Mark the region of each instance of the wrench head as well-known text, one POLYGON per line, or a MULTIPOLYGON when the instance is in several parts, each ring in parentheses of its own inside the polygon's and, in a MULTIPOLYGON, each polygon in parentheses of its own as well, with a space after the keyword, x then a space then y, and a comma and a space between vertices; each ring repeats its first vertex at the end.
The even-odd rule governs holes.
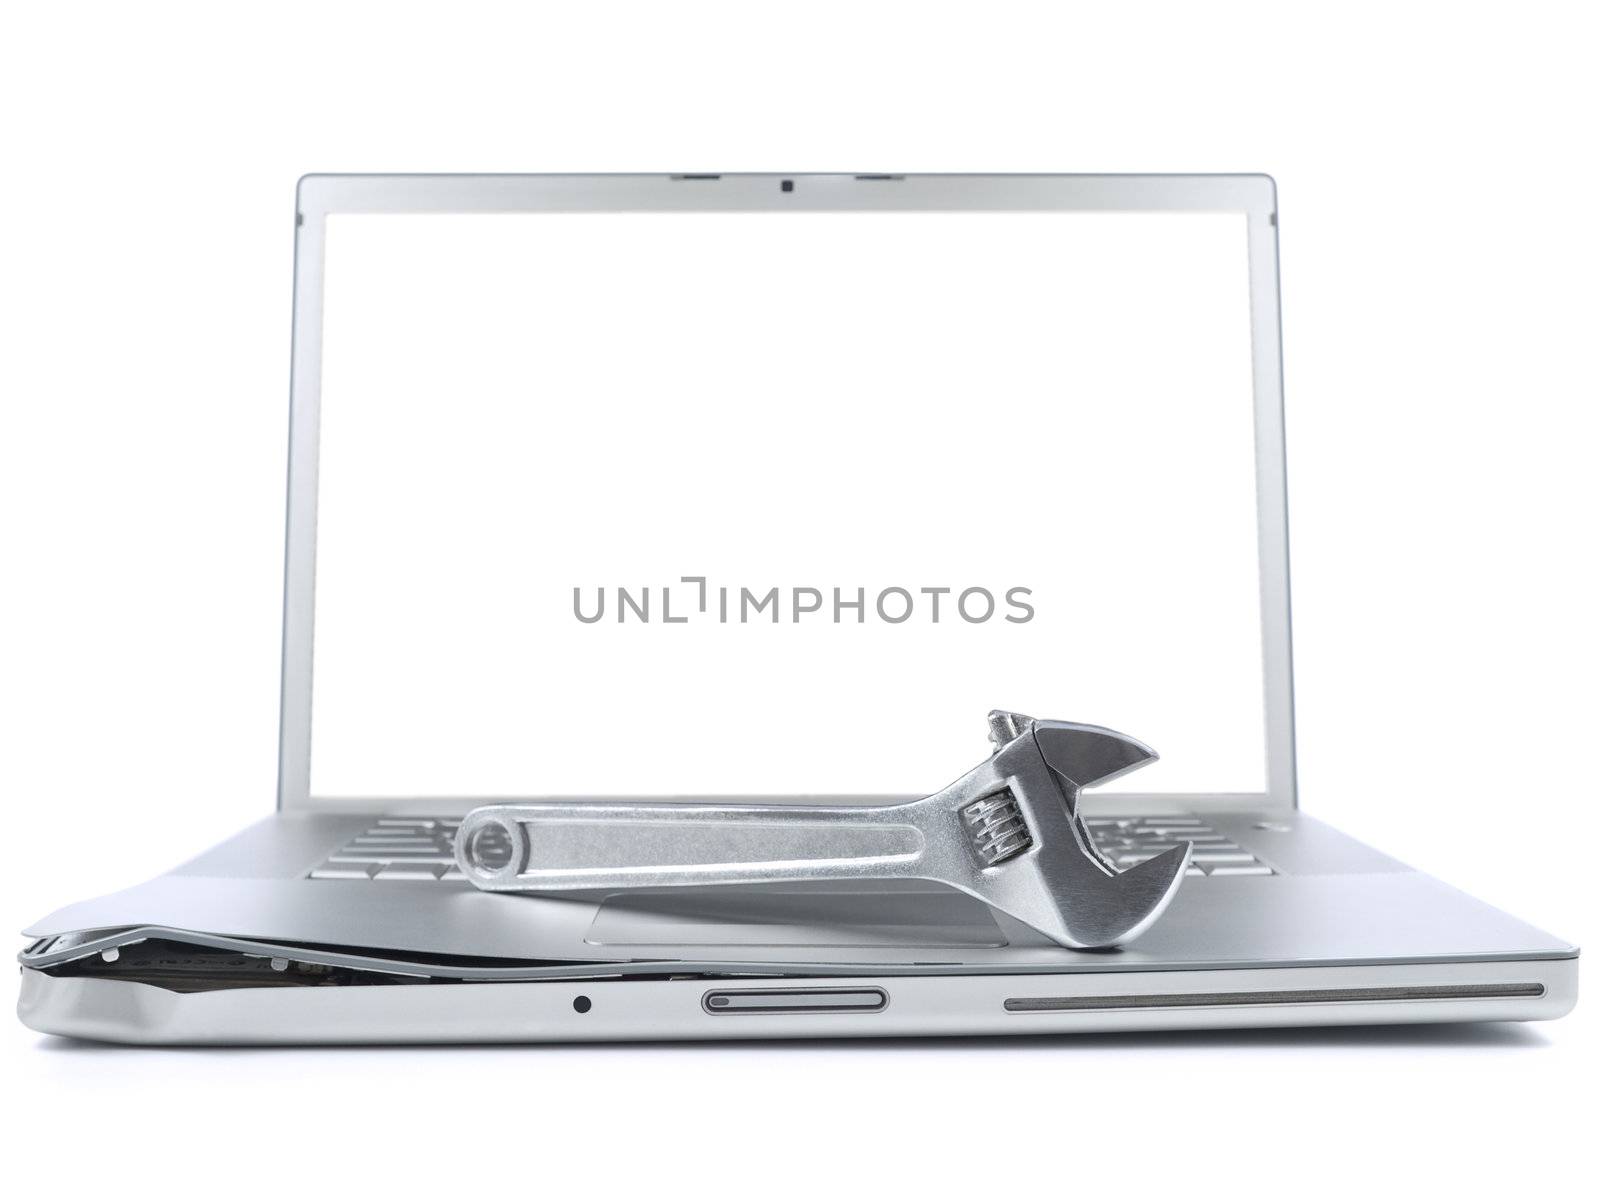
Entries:
POLYGON ((972 850, 981 865, 974 893, 1066 946, 1088 949, 1126 944, 1153 924, 1177 894, 1192 850, 1186 843, 1121 873, 1099 853, 1078 811, 1080 789, 1109 781, 1159 757, 1151 748, 1124 734, 1098 726, 1035 719, 998 710, 989 715, 990 736, 997 746, 989 761, 941 794, 954 801, 972 850))

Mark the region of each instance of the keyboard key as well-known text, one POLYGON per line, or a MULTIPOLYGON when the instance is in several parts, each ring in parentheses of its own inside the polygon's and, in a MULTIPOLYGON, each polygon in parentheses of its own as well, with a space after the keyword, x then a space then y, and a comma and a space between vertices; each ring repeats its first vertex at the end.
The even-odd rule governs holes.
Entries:
POLYGON ((1252 863, 1256 861, 1253 855, 1248 852, 1240 851, 1223 851, 1197 850, 1191 857, 1192 861, 1203 863, 1227 864, 1246 863, 1252 863))
POLYGON ((440 872, 436 867, 407 864, 393 864, 382 867, 373 877, 376 881, 436 881, 439 877, 440 872))
POLYGON ((310 878, 318 880, 342 880, 351 879, 368 880, 370 876, 368 867, 349 864, 335 864, 329 863, 315 869, 310 873, 310 878))
POLYGON ((420 853, 438 853, 447 848, 437 843, 369 843, 353 841, 344 850, 353 853, 373 853, 406 855, 420 853))
POLYGON ((357 839, 346 848, 354 852, 362 852, 431 853, 439 851, 441 847, 438 843, 430 842, 415 843, 409 842, 404 843, 376 841, 370 842, 357 839))
POLYGON ((380 827, 417 827, 427 829, 433 829, 438 822, 434 819, 422 818, 380 818, 375 824, 380 827))
POLYGON ((1211 876, 1248 876, 1273 875, 1272 869, 1262 864, 1256 864, 1247 866, 1218 866, 1211 869, 1211 876))
POLYGON ((350 844, 352 848, 360 848, 380 850, 389 849, 408 850, 434 850, 440 844, 432 840, 355 838, 350 844))
POLYGON ((1185 871, 1185 877, 1193 877, 1197 876, 1204 877, 1204 872, 1200 867, 1191 865, 1185 871))

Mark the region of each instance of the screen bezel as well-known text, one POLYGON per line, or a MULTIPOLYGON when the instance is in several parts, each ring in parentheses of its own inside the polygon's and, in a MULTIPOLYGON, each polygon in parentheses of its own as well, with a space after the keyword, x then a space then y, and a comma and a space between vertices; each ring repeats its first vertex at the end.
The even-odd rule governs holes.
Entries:
MULTIPOLYGON (((299 181, 297 194, 279 754, 278 809, 285 811, 374 811, 398 808, 395 797, 318 799, 310 789, 324 243, 328 216, 346 213, 404 213, 864 211, 1178 211, 1239 213, 1247 222, 1265 719, 1266 791, 1261 793, 1122 793, 1093 800, 1096 808, 1286 811, 1296 807, 1290 618, 1275 183, 1266 175, 881 175, 766 173, 683 175, 307 175, 299 181)), ((486 797, 414 797, 404 806, 445 812, 464 811, 486 797)))

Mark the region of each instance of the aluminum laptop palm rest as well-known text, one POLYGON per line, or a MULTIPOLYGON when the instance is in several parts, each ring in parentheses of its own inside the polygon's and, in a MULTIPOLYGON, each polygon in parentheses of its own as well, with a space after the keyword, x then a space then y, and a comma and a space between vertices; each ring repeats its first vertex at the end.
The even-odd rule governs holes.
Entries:
POLYGON ((1192 847, 1186 842, 1120 874, 1097 850, 1077 810, 1080 789, 1111 780, 1158 757, 1148 746, 1111 730, 996 711, 989 716, 993 755, 947 788, 917 801, 884 806, 729 805, 542 801, 479 807, 464 819, 456 841, 457 860, 469 880, 486 891, 528 892, 871 879, 934 880, 966 892, 1072 949, 1106 948, 1128 942, 1151 926, 1171 901, 1186 871, 1192 847))

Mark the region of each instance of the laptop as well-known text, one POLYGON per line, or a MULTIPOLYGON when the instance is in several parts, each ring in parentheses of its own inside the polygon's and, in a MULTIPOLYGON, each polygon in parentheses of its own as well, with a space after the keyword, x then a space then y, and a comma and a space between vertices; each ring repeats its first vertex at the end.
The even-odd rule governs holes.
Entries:
POLYGON ((1556 1018, 1576 1003, 1578 949, 1399 863, 1298 810, 1295 782, 1275 186, 1267 176, 744 175, 308 176, 298 184, 279 780, 275 812, 152 881, 55 911, 26 931, 19 1015, 34 1030, 113 1042, 277 1044, 967 1035, 1556 1018), (876 803, 934 792, 984 758, 990 708, 1113 727, 1155 747, 1161 760, 1082 798, 1098 849, 1124 869, 1188 841, 1193 865, 1165 916, 1127 947, 1070 951, 966 895, 923 881, 627 889, 546 895, 486 894, 460 877, 451 850, 462 816, 484 802, 535 797, 876 803))

